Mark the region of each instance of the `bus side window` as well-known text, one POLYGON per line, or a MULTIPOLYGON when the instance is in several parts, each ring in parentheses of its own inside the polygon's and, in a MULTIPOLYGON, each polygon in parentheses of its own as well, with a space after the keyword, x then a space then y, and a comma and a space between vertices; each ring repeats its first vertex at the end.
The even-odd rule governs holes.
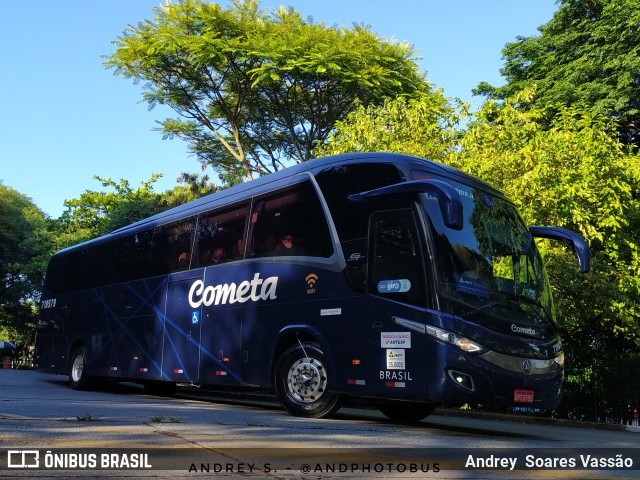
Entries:
POLYGON ((242 258, 244 252, 243 241, 248 209, 248 204, 243 206, 224 211, 209 212, 200 216, 198 220, 197 233, 197 244, 195 248, 195 257, 191 264, 191 268, 207 266, 242 258))
POLYGON ((151 255, 151 271, 153 275, 158 275, 185 270, 189 268, 191 260, 191 251, 193 236, 195 229, 195 217, 190 218, 159 227, 154 233, 153 240, 153 245, 151 255))
POLYGON ((84 283, 87 288, 92 288, 119 282, 119 280, 116 276, 116 263, 117 243, 112 241, 97 245, 89 248, 87 254, 84 283))
POLYGON ((144 231, 122 238, 118 241, 116 257, 116 270, 115 275, 118 281, 128 281, 143 278, 148 276, 150 272, 150 267, 149 262, 152 243, 153 231, 144 231))
POLYGON ((46 281, 47 289, 53 293, 64 293, 84 288, 82 287, 85 254, 85 250, 74 252, 53 258, 48 268, 46 281))
POLYGON ((333 254, 333 246, 327 222, 317 194, 310 181, 305 181, 293 187, 265 197, 257 199, 251 218, 253 226, 251 241, 249 247, 250 254, 255 257, 278 256, 306 256, 329 257, 333 254), (282 248, 286 242, 290 248, 282 248))
POLYGON ((425 307, 426 297, 425 278, 418 231, 414 215, 411 209, 398 210, 375 212, 370 219, 370 244, 369 248, 370 268, 369 292, 380 296, 425 307))

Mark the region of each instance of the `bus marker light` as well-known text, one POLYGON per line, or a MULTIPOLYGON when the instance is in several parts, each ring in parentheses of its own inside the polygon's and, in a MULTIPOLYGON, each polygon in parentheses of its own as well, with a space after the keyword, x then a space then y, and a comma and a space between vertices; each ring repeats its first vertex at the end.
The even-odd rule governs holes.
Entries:
POLYGON ((184 373, 183 369, 174 369, 173 372, 175 374, 182 374, 184 373))
POLYGON ((352 361, 352 365, 361 365, 361 360, 359 359, 353 359, 352 361))
POLYGON ((227 372, 225 371, 217 371, 215 372, 216 376, 226 376, 227 374, 227 372))
POLYGON ((225 357, 221 360, 225 363, 229 362, 229 358, 227 357, 225 357))
POLYGON ((136 361, 140 359, 139 358, 138 356, 134 356, 133 359, 134 360, 136 361))
POLYGON ((114 372, 114 371, 118 371, 118 367, 114 366, 110 366, 109 368, 108 366, 108 370, 114 372))
POLYGON ((386 387, 399 388, 403 388, 406 386, 405 382, 398 382, 390 381, 386 381, 384 385, 386 387))
POLYGON ((366 381, 362 379, 348 379, 347 382, 348 385, 366 385, 366 381))
POLYGON ((148 372, 148 368, 144 367, 143 367, 138 370, 141 372, 148 372))

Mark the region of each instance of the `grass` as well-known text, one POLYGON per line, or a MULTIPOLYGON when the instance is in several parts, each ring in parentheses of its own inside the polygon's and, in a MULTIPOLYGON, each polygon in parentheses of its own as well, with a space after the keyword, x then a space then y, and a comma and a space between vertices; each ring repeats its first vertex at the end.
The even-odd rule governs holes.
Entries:
POLYGON ((84 415, 80 415, 76 416, 76 420, 83 422, 91 422, 98 421, 103 417, 101 416, 93 415, 85 411, 84 415))
POLYGON ((165 421, 169 423, 184 423, 184 418, 178 417, 155 416, 154 416, 153 416, 149 418, 149 421, 153 423, 164 423, 165 421))

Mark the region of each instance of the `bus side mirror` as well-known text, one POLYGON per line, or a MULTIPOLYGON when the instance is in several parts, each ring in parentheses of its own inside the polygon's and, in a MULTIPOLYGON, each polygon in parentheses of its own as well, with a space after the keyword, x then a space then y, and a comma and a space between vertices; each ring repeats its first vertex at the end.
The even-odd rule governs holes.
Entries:
POLYGON ((573 248, 578 258, 581 273, 587 273, 590 269, 590 251, 588 245, 582 237, 571 231, 559 227, 539 226, 531 226, 529 229, 533 237, 544 238, 563 241, 564 243, 573 248))
POLYGON ((437 199, 444 222, 447 227, 457 230, 461 230, 464 224, 463 215, 463 205, 457 190, 445 182, 439 180, 430 179, 426 180, 416 180, 399 183, 371 190, 350 195, 348 199, 352 201, 363 201, 379 199, 386 197, 420 193, 426 193, 432 195, 437 199))

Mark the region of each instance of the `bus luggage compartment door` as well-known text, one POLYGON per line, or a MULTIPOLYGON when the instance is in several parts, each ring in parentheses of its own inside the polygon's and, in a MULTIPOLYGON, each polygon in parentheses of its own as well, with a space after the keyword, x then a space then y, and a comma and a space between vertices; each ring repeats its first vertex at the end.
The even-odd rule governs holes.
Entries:
POLYGON ((201 307, 193 308, 189 301, 189 293, 193 283, 202 279, 202 270, 170 274, 167 290, 167 298, 164 322, 164 328, 162 370, 167 379, 177 382, 196 383, 199 378, 199 362, 200 362, 202 311, 201 307))

